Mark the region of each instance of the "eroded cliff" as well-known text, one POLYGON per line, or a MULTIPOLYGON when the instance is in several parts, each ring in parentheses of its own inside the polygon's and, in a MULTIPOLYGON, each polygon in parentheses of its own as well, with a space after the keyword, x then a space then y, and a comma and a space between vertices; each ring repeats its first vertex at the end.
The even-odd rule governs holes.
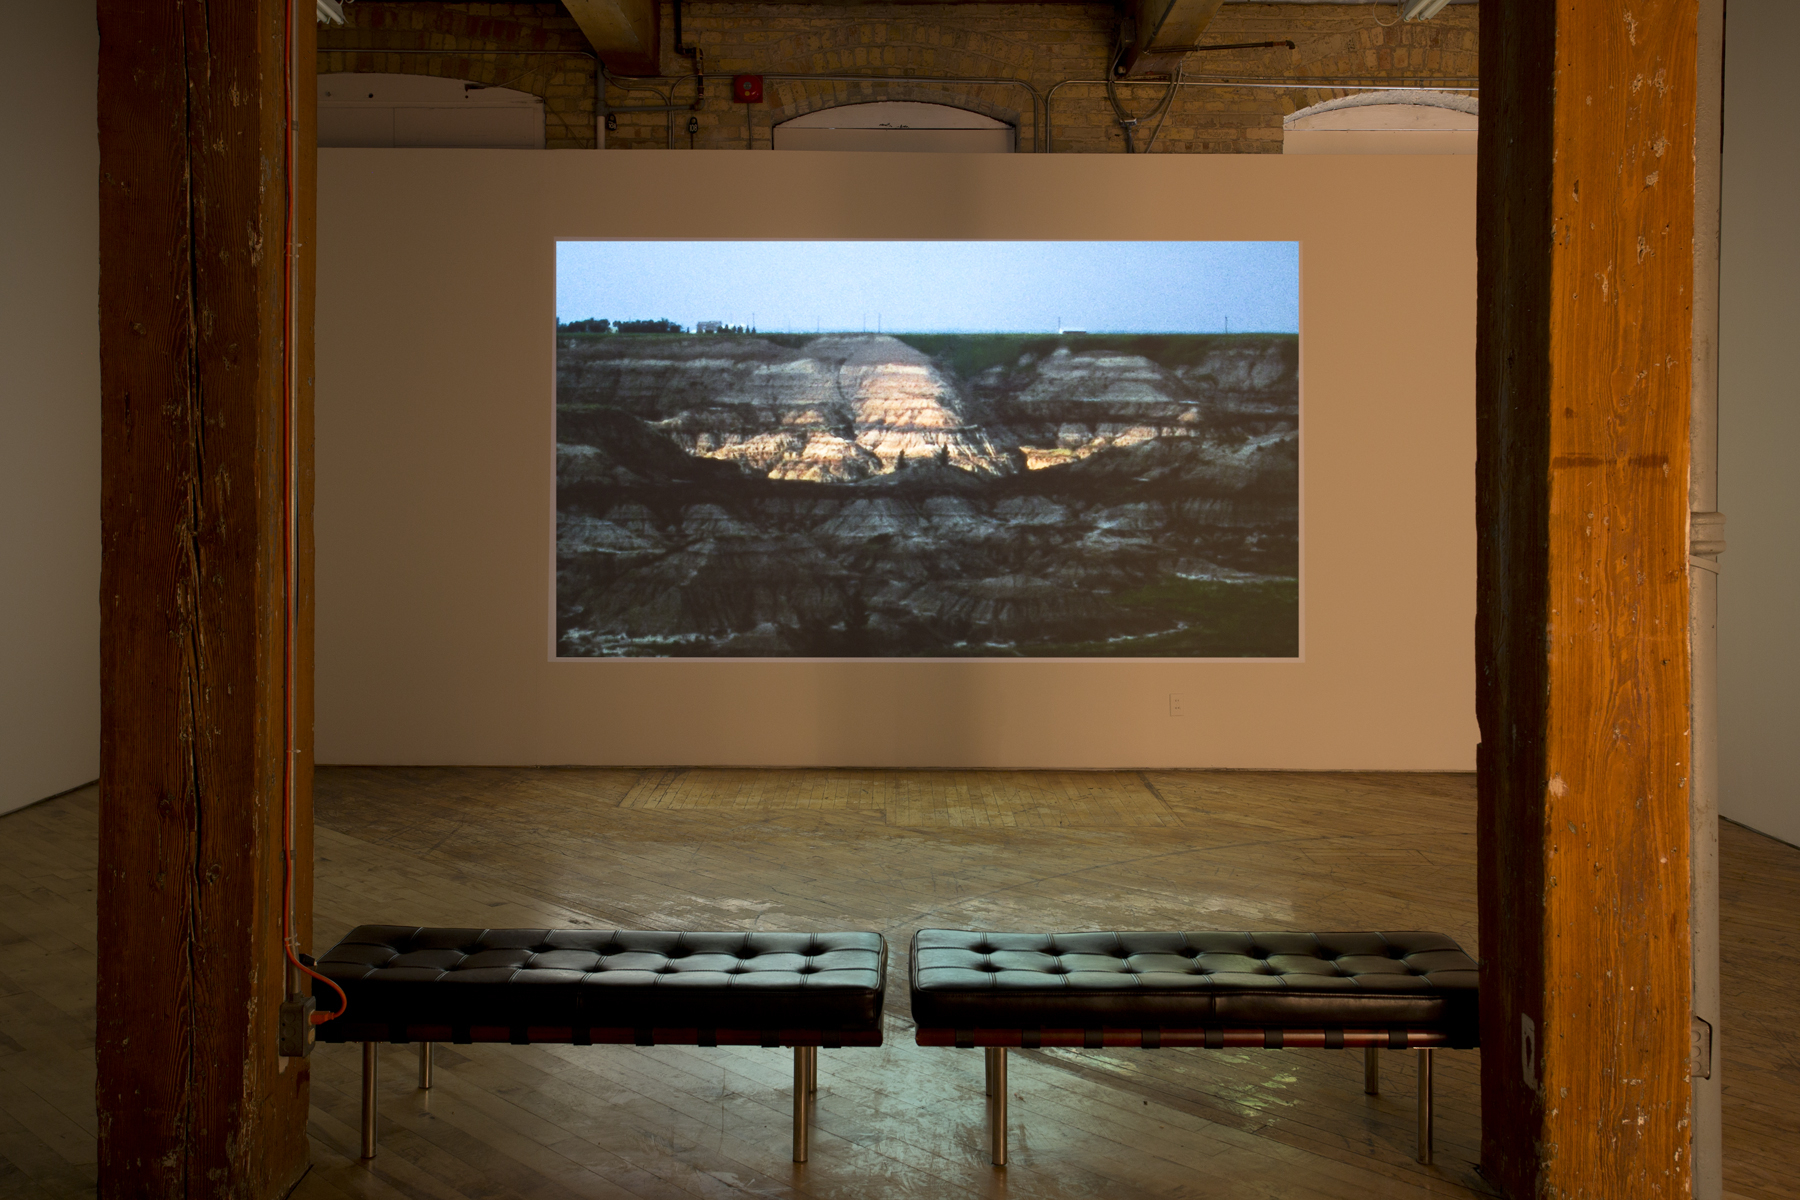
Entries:
POLYGON ((910 655, 1057 653, 1291 654, 1296 635, 1293 579, 1297 565, 1297 400, 1295 338, 1275 336, 1082 339, 827 334, 823 337, 563 337, 558 356, 558 642, 563 654, 910 655))

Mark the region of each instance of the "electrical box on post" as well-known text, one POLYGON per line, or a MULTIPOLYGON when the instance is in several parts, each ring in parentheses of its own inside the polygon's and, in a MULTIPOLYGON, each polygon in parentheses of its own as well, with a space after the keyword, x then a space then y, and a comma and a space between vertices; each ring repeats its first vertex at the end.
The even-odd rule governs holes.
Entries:
POLYGON ((278 1054, 287 1057, 309 1057, 315 1038, 312 1018, 316 1008, 315 999, 308 995, 295 995, 288 998, 279 1008, 278 1032, 278 1054))
POLYGON ((749 104, 763 102, 763 75, 741 74, 732 78, 732 94, 734 102, 749 104))

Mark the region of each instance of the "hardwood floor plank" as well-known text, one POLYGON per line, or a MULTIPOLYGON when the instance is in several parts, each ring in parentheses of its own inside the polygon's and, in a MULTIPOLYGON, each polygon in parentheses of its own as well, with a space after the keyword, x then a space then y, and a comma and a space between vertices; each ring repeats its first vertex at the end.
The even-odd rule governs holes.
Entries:
POLYGON ((39 1081, 28 1078, 15 1070, 0 1068, 0 1082, 4 1085, 6 1113, 39 1143, 53 1151, 66 1165, 78 1167, 95 1163, 95 1131, 91 1122, 85 1126, 71 1119, 41 1094, 39 1081))
MULTIPOLYGON (((357 1160, 360 1058, 356 1047, 320 1045, 313 1056, 312 1167, 298 1200, 687 1200, 747 1192, 803 1200, 981 1196, 1017 1200, 1108 1200, 1123 1196, 1331 1200, 1489 1195, 1471 1168, 1479 1147, 1479 1051, 1437 1055, 1437 1164, 1414 1163, 1413 1056, 1384 1054, 1383 1095, 1363 1097, 1359 1054, 1316 1051, 1021 1052, 1011 1056, 1011 1165, 1003 1172, 988 1165, 979 1055, 912 1046, 906 999, 907 940, 916 928, 1437 928, 1475 949, 1473 787, 1469 777, 1156 772, 1038 779, 995 801, 1006 776, 916 772, 890 782, 875 773, 739 772, 728 803, 700 803, 710 773, 573 769, 326 768, 319 773, 317 948, 366 920, 521 927, 873 928, 891 939, 886 1047, 822 1052, 811 1163, 791 1164, 790 1052, 752 1048, 439 1046, 433 1092, 413 1089, 413 1048, 383 1049, 382 1152, 371 1164, 357 1160), (1032 804, 1099 805, 1114 794, 1168 813, 1172 824, 1130 824, 1119 809, 1084 827, 1036 820, 1032 804), (628 808, 626 797, 679 787, 689 808, 628 808), (909 817, 895 797, 946 820, 909 817)), ((0 1031, 0 1195, 91 1196, 94 813, 91 789, 0 819, 0 1031)), ((1728 1188, 1749 1200, 1792 1196, 1800 1159, 1800 1065, 1785 1034, 1800 1017, 1800 851, 1730 825, 1721 834, 1727 975, 1724 1051, 1728 1188)))
MULTIPOLYGON (((561 1200, 585 1193, 565 1186, 518 1157, 511 1139, 457 1097, 444 1095, 431 1107, 413 1107, 398 1103, 384 1104, 379 1121, 380 1149, 372 1165, 385 1170, 405 1163, 462 1197, 503 1197, 507 1200, 561 1200)), ((342 1130, 343 1140, 335 1143, 344 1154, 356 1146, 361 1092, 347 1092, 332 1086, 315 1084, 315 1108, 331 1117, 333 1131, 342 1130)), ((608 1200, 624 1197, 669 1200, 675 1194, 611 1188, 590 1193, 608 1200)), ((397 1100, 390 1089, 384 1089, 383 1100, 397 1100)))
POLYGON ((358 1110, 351 1099, 329 1087, 316 1095, 309 1117, 309 1138, 315 1163, 326 1163, 330 1182, 354 1195, 377 1197, 405 1196, 410 1200, 518 1200, 515 1193, 485 1176, 453 1152, 447 1152, 399 1129, 392 1145, 383 1145, 374 1160, 358 1158, 358 1110))
MULTIPOLYGON (((648 1049, 546 1047, 561 1065, 555 1070, 570 1090, 556 1089, 557 1101, 580 1109, 589 1107, 584 1093, 604 1093, 606 1100, 597 1103, 661 1110, 651 1127, 666 1130, 671 1138, 725 1138, 732 1147, 729 1155, 749 1173, 779 1178, 791 1171, 789 1156, 791 1129, 791 1051, 699 1050, 677 1047, 648 1049), (631 1060, 655 1064, 648 1069, 631 1060)), ((834 1145, 845 1132, 836 1120, 828 1119, 825 1101, 833 1098, 828 1064, 822 1067, 820 1111, 813 1126, 814 1162, 841 1167, 854 1158, 863 1171, 887 1177, 901 1167, 931 1169, 929 1162, 881 1162, 863 1152, 852 1136, 843 1147, 834 1145)), ((528 1069, 527 1064, 494 1060, 495 1069, 516 1072, 528 1069)))
POLYGON ((8 1169, 0 1181, 0 1193, 20 1196, 93 1194, 97 1181, 97 1166, 91 1145, 83 1162, 73 1163, 15 1117, 10 1102, 0 1104, 0 1162, 8 1169))

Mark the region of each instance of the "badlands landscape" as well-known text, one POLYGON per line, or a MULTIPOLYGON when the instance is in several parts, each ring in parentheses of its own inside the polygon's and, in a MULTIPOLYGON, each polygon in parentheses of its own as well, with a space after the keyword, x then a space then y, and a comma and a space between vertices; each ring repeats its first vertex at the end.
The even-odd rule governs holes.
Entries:
POLYGON ((557 615, 559 656, 940 657, 1291 657, 1298 653, 1298 339, 1293 335, 559 334, 557 360, 557 615))

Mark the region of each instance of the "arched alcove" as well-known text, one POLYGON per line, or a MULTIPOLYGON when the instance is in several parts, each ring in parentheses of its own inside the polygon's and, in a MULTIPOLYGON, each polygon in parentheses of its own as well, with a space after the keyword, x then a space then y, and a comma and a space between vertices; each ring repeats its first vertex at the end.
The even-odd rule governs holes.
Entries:
POLYGON ((1455 92, 1390 90, 1364 93, 1327 100, 1290 114, 1283 122, 1283 152, 1318 154, 1475 154, 1478 123, 1478 101, 1472 96, 1455 92))
POLYGON ((520 91, 459 80, 413 74, 339 73, 319 75, 319 146, 324 147, 441 147, 542 149, 545 145, 544 103, 539 97, 520 91))
POLYGON ((1008 123, 974 111, 943 104, 908 101, 883 101, 845 104, 819 109, 775 125, 771 135, 774 150, 919 151, 944 152, 1012 152, 1016 145, 1016 129, 1008 123))

